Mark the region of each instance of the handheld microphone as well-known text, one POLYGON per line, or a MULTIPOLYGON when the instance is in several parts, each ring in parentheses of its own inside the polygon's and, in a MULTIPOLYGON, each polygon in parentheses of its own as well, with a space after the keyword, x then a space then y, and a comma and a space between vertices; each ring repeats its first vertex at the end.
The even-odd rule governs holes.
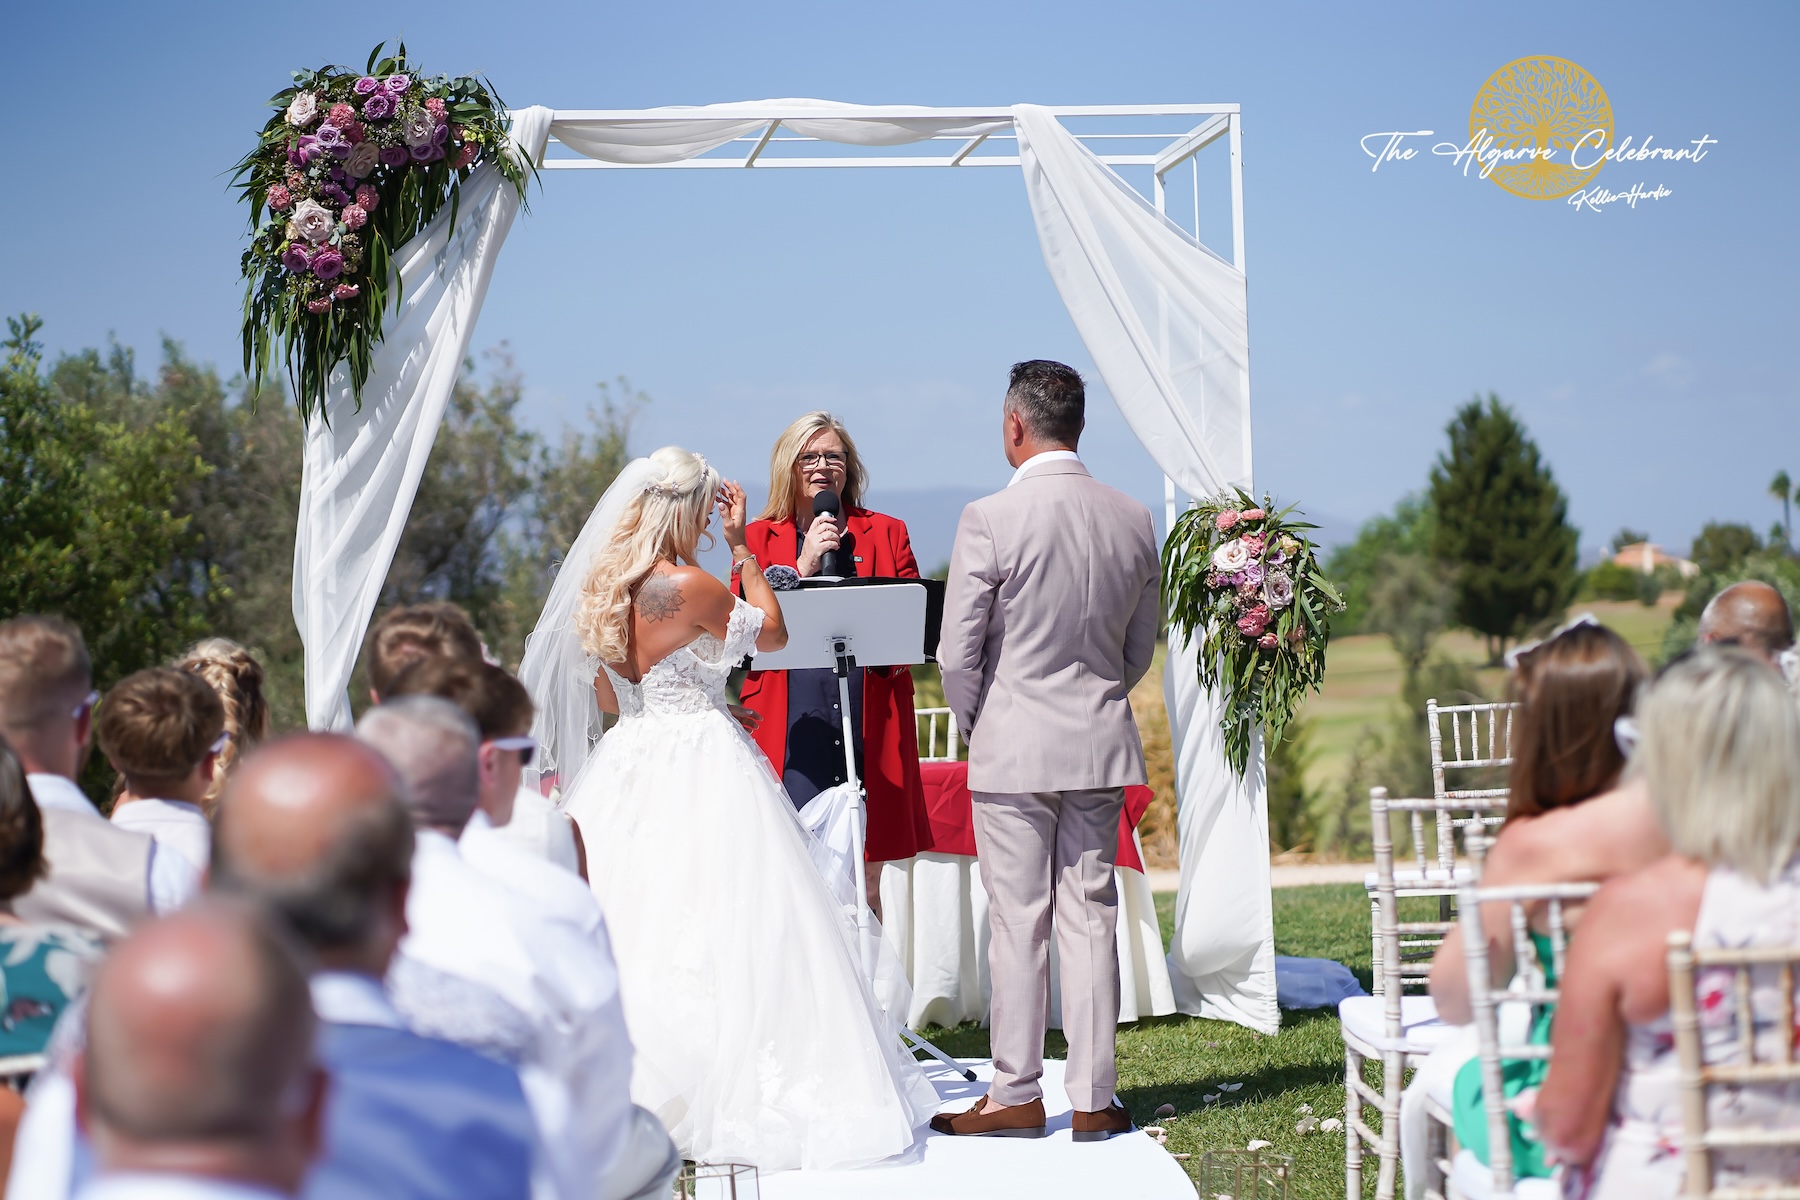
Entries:
MULTIPOLYGON (((819 577, 843 577, 852 573, 845 570, 845 552, 841 547, 827 551, 822 555, 818 573, 819 577)), ((838 494, 831 490, 824 490, 814 496, 812 503, 815 519, 825 514, 835 518, 840 516, 841 504, 838 494)))

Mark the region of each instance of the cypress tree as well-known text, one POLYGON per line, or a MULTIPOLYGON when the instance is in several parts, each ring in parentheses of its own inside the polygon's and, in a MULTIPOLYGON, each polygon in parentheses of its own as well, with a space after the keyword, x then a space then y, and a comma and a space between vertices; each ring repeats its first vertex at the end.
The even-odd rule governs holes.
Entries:
POLYGON ((1567 502, 1538 449, 1512 411, 1491 394, 1484 405, 1478 396, 1460 409, 1447 428, 1450 443, 1431 471, 1430 488, 1437 519, 1431 549, 1452 573, 1455 591, 1455 621, 1485 636, 1491 661, 1498 662, 1507 643, 1565 607, 1576 589, 1577 531, 1567 523, 1567 502))

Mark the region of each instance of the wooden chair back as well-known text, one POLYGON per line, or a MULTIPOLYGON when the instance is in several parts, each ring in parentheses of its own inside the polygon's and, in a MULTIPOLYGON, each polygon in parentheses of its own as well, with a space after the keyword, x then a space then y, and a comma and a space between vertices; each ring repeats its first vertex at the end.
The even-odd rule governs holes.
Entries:
POLYGON ((1800 963, 1800 945, 1695 949, 1688 931, 1670 933, 1667 953, 1672 1021, 1679 1069, 1685 1165, 1684 1196, 1743 1199, 1751 1197, 1800 1197, 1800 1179, 1785 1186, 1713 1188, 1714 1152, 1729 1149, 1800 1148, 1800 1126, 1781 1129, 1712 1129, 1707 1101, 1710 1087, 1752 1088, 1800 1084, 1800 1062, 1796 1062, 1796 980, 1800 963), (1702 1040, 1696 988, 1696 971, 1727 971, 1731 979, 1731 1000, 1726 1008, 1737 1053, 1726 1062, 1708 1064, 1702 1040), (1758 1039, 1752 989, 1772 987, 1777 992, 1774 1037, 1758 1039))

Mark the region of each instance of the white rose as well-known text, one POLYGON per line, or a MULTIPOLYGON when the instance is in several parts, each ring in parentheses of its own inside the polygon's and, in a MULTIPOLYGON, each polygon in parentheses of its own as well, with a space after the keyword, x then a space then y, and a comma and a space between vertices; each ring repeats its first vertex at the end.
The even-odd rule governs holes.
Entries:
POLYGON ((296 206, 290 224, 308 241, 316 245, 327 240, 335 230, 336 218, 329 209, 309 199, 302 201, 296 206))
POLYGON ((299 92, 286 111, 286 120, 289 125, 297 129, 303 129, 314 121, 318 113, 318 101, 316 95, 310 92, 299 92))
POLYGON ((360 179, 368 175, 376 166, 379 158, 379 147, 371 140, 366 140, 353 146, 342 166, 346 174, 353 179, 360 179))
POLYGON ((1219 546, 1213 553, 1212 562, 1215 569, 1224 573, 1235 573, 1247 566, 1250 560, 1250 552, 1241 539, 1234 539, 1219 546))
POLYGON ((437 121, 430 113, 422 109, 414 109, 405 116, 402 129, 403 140, 409 148, 430 146, 434 141, 437 121))

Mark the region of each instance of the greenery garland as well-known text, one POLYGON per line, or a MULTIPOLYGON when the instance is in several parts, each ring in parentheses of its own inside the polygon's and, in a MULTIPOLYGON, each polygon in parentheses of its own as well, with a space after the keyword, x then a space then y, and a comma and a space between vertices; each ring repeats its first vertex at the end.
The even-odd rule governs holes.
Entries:
POLYGON ((1268 496, 1260 506, 1240 488, 1197 503, 1177 520, 1163 551, 1163 590, 1172 630, 1183 636, 1199 636, 1198 678, 1208 690, 1223 691, 1225 707, 1220 720, 1227 760, 1240 776, 1245 772, 1256 728, 1262 727, 1277 742, 1307 690, 1317 690, 1322 682, 1331 615, 1344 609, 1340 594, 1319 571, 1316 548, 1304 532, 1317 526, 1289 518, 1293 507, 1274 512, 1268 496))
POLYGON ((294 85, 270 98, 276 112, 264 126, 256 147, 237 164, 233 180, 250 209, 251 244, 241 259, 247 285, 242 332, 245 371, 256 388, 265 382, 278 345, 303 419, 323 411, 328 380, 337 364, 348 362, 352 390, 359 405, 388 304, 392 253, 426 227, 448 202, 454 223, 461 186, 482 163, 491 163, 524 197, 527 168, 509 153, 509 115, 485 79, 421 75, 407 60, 403 43, 392 57, 382 57, 385 42, 374 49, 363 72, 332 66, 293 73, 294 85))

